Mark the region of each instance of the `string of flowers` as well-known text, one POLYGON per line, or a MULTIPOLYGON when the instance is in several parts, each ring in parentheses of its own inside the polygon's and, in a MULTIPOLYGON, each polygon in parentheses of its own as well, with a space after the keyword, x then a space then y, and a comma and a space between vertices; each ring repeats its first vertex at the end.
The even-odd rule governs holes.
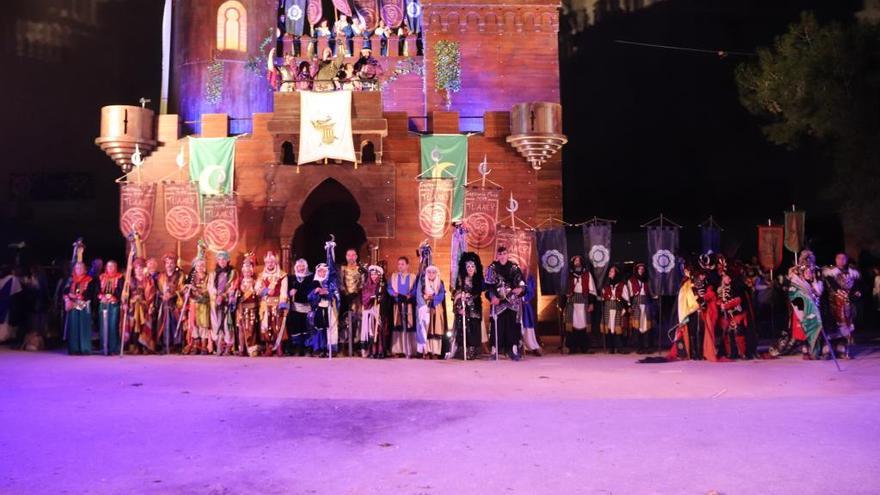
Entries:
POLYGON ((382 82, 382 88, 383 90, 389 85, 396 81, 400 77, 409 74, 415 74, 419 76, 424 76, 424 65, 411 57, 408 57, 400 61, 398 61, 391 73, 382 82))
POLYGON ((461 55, 459 43, 442 39, 434 44, 435 60, 435 88, 439 91, 444 93, 447 110, 452 105, 452 94, 461 90, 461 55))
POLYGON ((273 29, 269 28, 268 33, 259 46, 258 51, 258 55, 249 58, 245 65, 246 70, 257 76, 263 77, 264 71, 268 65, 267 62, 268 55, 266 52, 266 48, 273 40, 273 29))
POLYGON ((207 68, 207 79, 205 85, 205 101, 211 104, 218 104, 222 100, 223 90, 224 65, 222 61, 215 58, 207 68))

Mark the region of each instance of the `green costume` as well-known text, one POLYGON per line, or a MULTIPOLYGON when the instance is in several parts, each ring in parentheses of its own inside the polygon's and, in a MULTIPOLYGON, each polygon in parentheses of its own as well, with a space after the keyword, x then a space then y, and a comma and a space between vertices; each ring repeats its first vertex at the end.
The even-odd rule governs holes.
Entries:
POLYGON ((68 281, 65 292, 65 306, 67 310, 66 333, 69 355, 86 355, 91 353, 92 322, 91 309, 91 301, 94 295, 95 285, 92 278, 86 274, 79 276, 75 275, 68 281))

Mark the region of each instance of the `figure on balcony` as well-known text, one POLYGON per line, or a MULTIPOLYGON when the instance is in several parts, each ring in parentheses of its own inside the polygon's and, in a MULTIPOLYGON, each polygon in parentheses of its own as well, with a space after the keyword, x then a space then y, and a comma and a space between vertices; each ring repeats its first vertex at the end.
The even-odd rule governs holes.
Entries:
MULTIPOLYGON (((391 31, 386 25, 384 21, 380 18, 375 29, 371 35, 378 37, 380 41, 380 56, 388 56, 388 37, 391 33, 391 31)), ((371 44, 369 48, 372 48, 371 44)), ((364 46, 367 47, 366 43, 364 46)))
POLYGON ((334 25, 334 30, 336 41, 337 39, 336 46, 337 50, 340 42, 343 42, 343 55, 347 55, 353 53, 353 42, 354 32, 351 25, 349 23, 347 16, 341 14, 334 25))
POLYGON ((295 89, 298 91, 311 91, 313 83, 312 66, 308 61, 301 61, 297 69, 295 77, 295 89))
POLYGON ((335 89, 334 82, 343 63, 344 57, 340 54, 334 59, 330 48, 325 48, 322 54, 321 60, 317 64, 317 70, 314 71, 314 78, 313 91, 332 91, 335 89))
POLYGON ((346 63, 337 75, 336 88, 340 90, 358 91, 362 89, 362 85, 357 73, 356 74, 354 64, 350 63, 346 63))
POLYGON ((376 58, 372 56, 372 49, 365 47, 361 51, 360 58, 354 63, 354 69, 364 89, 372 90, 376 88, 378 83, 379 78, 383 75, 384 71, 382 66, 376 58))
POLYGON ((298 84, 296 84, 296 78, 294 72, 294 59, 293 55, 288 53, 284 57, 284 64, 278 67, 281 78, 280 88, 280 92, 292 92, 296 89, 298 89, 298 84))
POLYGON ((333 54, 335 52, 335 39, 332 35, 332 31, 330 30, 328 21, 323 18, 315 29, 315 37, 319 38, 323 37, 328 39, 328 45, 333 54))

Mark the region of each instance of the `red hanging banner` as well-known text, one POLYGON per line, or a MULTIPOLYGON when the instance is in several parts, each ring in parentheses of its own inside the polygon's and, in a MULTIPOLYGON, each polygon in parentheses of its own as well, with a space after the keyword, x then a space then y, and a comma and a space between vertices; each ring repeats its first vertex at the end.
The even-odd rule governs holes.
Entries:
POLYGON ((124 237, 130 236, 133 232, 137 232, 142 241, 149 237, 152 227, 156 193, 156 183, 134 183, 122 182, 120 186, 120 229, 124 237))

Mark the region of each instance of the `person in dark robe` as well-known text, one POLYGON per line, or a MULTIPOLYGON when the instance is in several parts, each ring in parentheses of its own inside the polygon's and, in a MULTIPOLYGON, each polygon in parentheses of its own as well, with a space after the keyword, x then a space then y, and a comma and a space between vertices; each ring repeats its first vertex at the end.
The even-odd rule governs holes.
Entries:
MULTIPOLYGON (((309 331, 308 316, 312 309, 309 300, 309 295, 313 287, 312 275, 309 270, 308 263, 305 259, 298 259, 294 265, 294 272, 289 275, 288 281, 289 301, 293 302, 288 313, 286 324, 292 355, 303 356, 306 352, 306 342, 309 337, 309 331)), ((308 348, 309 355, 313 355, 313 348, 308 348)))
POLYGON ((409 260, 402 255, 397 262, 398 271, 389 278, 387 289, 390 300, 393 304, 392 337, 392 353, 397 356, 404 356, 408 358, 416 353, 416 340, 415 309, 414 305, 416 285, 416 277, 409 272, 409 260))
POLYGON ((490 338, 490 344, 494 346, 497 338, 498 344, 495 353, 506 353, 511 360, 518 362, 521 358, 520 342, 521 338, 521 296, 525 289, 525 282, 519 266, 509 259, 509 252, 505 246, 500 246, 496 253, 496 260, 488 267, 486 279, 486 296, 491 305, 490 311, 492 316, 490 328, 494 336, 497 331, 496 339, 490 338))
POLYGON ((459 262, 458 274, 453 286, 453 309, 455 317, 453 327, 453 342, 451 346, 451 357, 471 360, 479 358, 481 345, 482 311, 482 294, 484 290, 484 278, 482 265, 479 256, 473 252, 466 252, 461 255, 459 262))

